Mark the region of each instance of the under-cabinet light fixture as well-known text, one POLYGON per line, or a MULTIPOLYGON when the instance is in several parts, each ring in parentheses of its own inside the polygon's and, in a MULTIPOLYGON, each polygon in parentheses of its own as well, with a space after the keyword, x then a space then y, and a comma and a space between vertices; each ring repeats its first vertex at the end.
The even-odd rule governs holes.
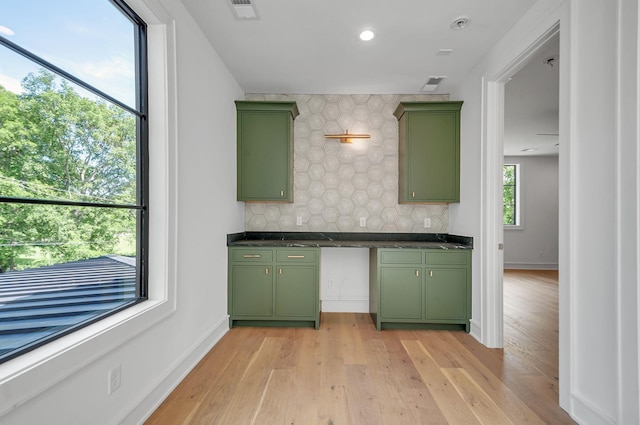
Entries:
POLYGON ((362 134, 348 133, 347 129, 344 134, 327 134, 326 133, 325 138, 337 139, 340 139, 341 143, 352 143, 352 139, 359 139, 370 138, 370 134, 362 134))

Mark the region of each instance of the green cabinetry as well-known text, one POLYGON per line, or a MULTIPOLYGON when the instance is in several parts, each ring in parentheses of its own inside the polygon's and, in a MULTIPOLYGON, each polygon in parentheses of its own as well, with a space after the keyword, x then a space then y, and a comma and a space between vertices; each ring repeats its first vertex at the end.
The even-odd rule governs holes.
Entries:
POLYGON ((377 329, 390 328, 463 328, 468 333, 471 313, 471 250, 409 249, 380 249, 372 248, 370 252, 370 312, 377 329))
POLYGON ((274 102, 236 101, 237 119, 237 201, 268 201, 293 202, 293 121, 299 113, 296 102, 274 102))
POLYGON ((399 203, 450 203, 459 202, 460 162, 460 112, 463 101, 440 102, 400 102, 394 113, 399 122, 399 203))
POLYGON ((320 252, 318 248, 269 248, 229 247, 228 295, 228 312, 230 316, 230 326, 241 325, 290 326, 312 326, 319 329, 319 260, 320 252))

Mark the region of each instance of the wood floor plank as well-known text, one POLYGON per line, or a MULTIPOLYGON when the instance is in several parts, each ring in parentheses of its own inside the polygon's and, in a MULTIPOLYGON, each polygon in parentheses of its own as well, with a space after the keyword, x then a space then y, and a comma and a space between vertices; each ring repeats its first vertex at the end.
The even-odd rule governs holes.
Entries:
POLYGON ((342 316, 349 319, 342 323, 341 332, 342 351, 345 364, 366 364, 366 358, 359 329, 355 319, 355 315, 344 315, 342 316))
POLYGON ((266 337, 260 348, 252 357, 242 375, 236 377, 239 381, 238 385, 231 397, 223 415, 220 418, 218 423, 223 424, 250 424, 254 416, 271 373, 272 367, 277 358, 283 343, 283 338, 266 337))
POLYGON ((335 385, 331 386, 322 386, 318 387, 319 397, 319 402, 318 421, 314 423, 321 425, 353 425, 347 399, 347 392, 344 385, 335 385))
POLYGON ((306 424, 316 424, 319 416, 319 402, 320 372, 322 364, 321 358, 322 350, 320 349, 319 332, 312 329, 300 329, 300 338, 301 343, 297 346, 294 380, 293 386, 286 391, 289 398, 286 417, 287 419, 286 425, 295 424, 303 425, 306 424))
MULTIPOLYGON (((528 405, 503 382, 504 377, 512 372, 501 370, 498 377, 481 359, 492 361, 496 358, 489 353, 491 350, 459 333, 444 333, 445 342, 453 354, 457 356, 459 363, 472 378, 491 398, 505 413, 514 424, 522 425, 529 424, 541 425, 545 423, 528 405)), ((427 341, 429 347, 431 342, 427 341)))
POLYGON ((421 343, 417 341, 401 341, 430 392, 433 396, 446 419, 453 424, 480 424, 480 423, 450 382, 421 343))
POLYGON ((345 365, 348 386, 346 392, 349 410, 353 425, 359 425, 382 424, 382 416, 380 412, 379 405, 382 401, 376 395, 376 389, 370 375, 369 367, 365 365, 345 365))
POLYGON ((380 406, 383 424, 405 425, 424 424, 448 424, 424 383, 419 378, 417 370, 408 367, 406 363, 396 366, 397 361, 390 356, 385 347, 384 341, 380 339, 373 339, 366 342, 367 361, 377 392, 378 397, 385 401, 380 406), (410 374, 400 372, 412 369, 410 374))
POLYGON ((460 394, 480 422, 487 425, 513 425, 513 423, 491 398, 465 370, 461 368, 446 368, 442 370, 444 374, 454 386, 459 394, 460 394))
POLYGON ((509 272, 505 274, 505 349, 489 349, 463 331, 376 330, 369 314, 343 313, 322 313, 320 329, 240 327, 231 329, 191 372, 147 421, 147 425, 247 425, 251 424, 298 425, 377 425, 512 424, 516 425, 575 424, 558 405, 557 273, 509 272))
POLYGON ((281 424, 287 423, 287 407, 289 396, 288 391, 291 389, 294 382, 294 371, 291 369, 271 369, 269 376, 255 413, 249 425, 258 425, 270 423, 281 424))

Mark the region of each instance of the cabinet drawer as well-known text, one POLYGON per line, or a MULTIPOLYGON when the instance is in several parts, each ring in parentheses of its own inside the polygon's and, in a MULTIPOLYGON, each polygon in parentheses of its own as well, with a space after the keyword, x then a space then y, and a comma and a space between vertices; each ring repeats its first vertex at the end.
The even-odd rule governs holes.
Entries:
POLYGON ((318 260, 318 250, 314 248, 305 249, 301 249, 278 249, 276 252, 276 261, 279 263, 316 263, 318 260))
POLYGON ((418 250, 392 249, 394 250, 384 250, 380 252, 380 260, 381 264, 422 264, 422 251, 418 250))
POLYGON ((232 250, 232 262, 271 262, 273 259, 273 249, 249 248, 236 248, 232 250))
POLYGON ((444 251, 430 252, 426 252, 426 263, 428 266, 435 265, 466 265, 468 256, 466 251, 448 251, 444 251))

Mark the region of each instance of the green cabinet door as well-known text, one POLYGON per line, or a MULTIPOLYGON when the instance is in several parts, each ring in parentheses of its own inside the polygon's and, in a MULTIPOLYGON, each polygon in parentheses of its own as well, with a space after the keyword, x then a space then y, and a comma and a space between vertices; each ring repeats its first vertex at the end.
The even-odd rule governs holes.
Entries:
POLYGON ((379 275, 380 281, 380 303, 379 314, 381 320, 398 319, 413 319, 420 320, 424 314, 422 314, 423 308, 422 304, 423 296, 423 283, 420 268, 408 267, 403 267, 399 268, 382 268, 379 275))
POLYGON ((237 117, 237 200, 242 201, 270 201, 293 202, 293 120, 299 113, 295 102, 262 102, 236 101, 237 117))
POLYGON ((426 320, 430 319, 463 320, 467 318, 467 268, 428 268, 426 279, 426 320))
POLYGON ((399 203, 444 203, 459 202, 460 148, 459 130, 461 102, 402 102, 394 113, 399 121, 399 203))
POLYGON ((231 290, 230 297, 230 313, 234 316, 258 317, 271 316, 273 312, 272 304, 273 280, 273 267, 269 265, 251 265, 243 264, 241 265, 235 265, 231 267, 233 282, 230 286, 231 290))
POLYGON ((277 272, 275 302, 275 314, 277 317, 304 318, 314 320, 318 307, 318 289, 316 283, 318 280, 316 266, 279 266, 277 272))

